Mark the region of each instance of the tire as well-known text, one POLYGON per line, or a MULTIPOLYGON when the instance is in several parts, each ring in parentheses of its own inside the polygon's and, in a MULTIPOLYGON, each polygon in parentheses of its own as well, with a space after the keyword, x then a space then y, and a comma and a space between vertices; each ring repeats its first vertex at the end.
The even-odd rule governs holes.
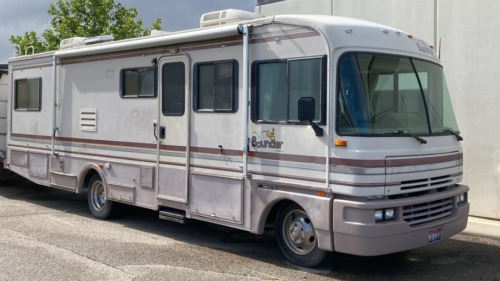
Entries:
POLYGON ((89 209, 92 215, 97 218, 103 220, 109 219, 116 216, 119 208, 118 203, 110 201, 105 199, 105 188, 103 182, 98 174, 94 174, 91 178, 89 182, 88 189, 88 197, 87 195, 89 209))
POLYGON ((307 267, 315 267, 322 263, 326 255, 326 251, 319 249, 315 230, 311 220, 305 211, 295 203, 282 205, 277 214, 275 233, 280 248, 285 257, 291 262, 297 265, 307 267))

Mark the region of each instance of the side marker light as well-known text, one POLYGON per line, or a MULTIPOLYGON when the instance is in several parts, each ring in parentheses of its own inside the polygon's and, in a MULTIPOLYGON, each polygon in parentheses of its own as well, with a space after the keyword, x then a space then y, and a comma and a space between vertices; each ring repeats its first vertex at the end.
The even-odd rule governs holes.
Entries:
POLYGON ((317 191, 317 196, 321 197, 325 197, 326 196, 325 192, 321 191, 317 191))
POLYGON ((347 146, 347 142, 346 140, 342 140, 336 139, 338 140, 334 140, 334 145, 337 146, 345 147, 347 146))

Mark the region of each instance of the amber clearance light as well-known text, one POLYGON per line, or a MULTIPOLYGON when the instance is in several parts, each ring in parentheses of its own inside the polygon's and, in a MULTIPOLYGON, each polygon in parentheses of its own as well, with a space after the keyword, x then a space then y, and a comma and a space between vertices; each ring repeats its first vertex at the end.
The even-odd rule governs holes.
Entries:
POLYGON ((346 147, 347 145, 347 141, 345 140, 336 139, 335 141, 334 139, 334 145, 337 146, 346 147))

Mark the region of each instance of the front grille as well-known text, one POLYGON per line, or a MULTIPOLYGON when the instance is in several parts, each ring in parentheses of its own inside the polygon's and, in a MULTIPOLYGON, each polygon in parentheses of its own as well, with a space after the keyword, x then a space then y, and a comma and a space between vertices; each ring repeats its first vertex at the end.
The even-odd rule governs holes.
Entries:
POLYGON ((415 180, 405 181, 401 182, 401 190, 415 190, 433 188, 439 188, 443 187, 448 186, 453 183, 453 178, 450 174, 445 176, 438 177, 432 178, 428 178, 415 180))
POLYGON ((434 221, 443 218, 450 216, 452 213, 454 198, 448 198, 419 204, 409 205, 403 207, 403 220, 407 222, 410 226, 414 226, 425 223, 434 221))

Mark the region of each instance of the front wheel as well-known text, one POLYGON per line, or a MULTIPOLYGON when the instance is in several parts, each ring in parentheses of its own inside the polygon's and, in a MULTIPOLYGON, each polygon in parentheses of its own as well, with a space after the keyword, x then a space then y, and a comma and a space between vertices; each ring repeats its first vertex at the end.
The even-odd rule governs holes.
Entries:
POLYGON ((276 229, 275 229, 277 241, 282 252, 288 260, 295 264, 306 267, 317 267, 324 259, 327 252, 318 248, 317 238, 313 224, 306 212, 299 206, 295 203, 283 205, 280 209, 277 215, 276 222, 276 229))
POLYGON ((99 219, 105 220, 111 218, 117 214, 118 210, 118 203, 113 202, 105 199, 105 188, 103 182, 98 174, 94 174, 91 178, 89 182, 88 191, 88 203, 89 209, 93 216, 99 219))

